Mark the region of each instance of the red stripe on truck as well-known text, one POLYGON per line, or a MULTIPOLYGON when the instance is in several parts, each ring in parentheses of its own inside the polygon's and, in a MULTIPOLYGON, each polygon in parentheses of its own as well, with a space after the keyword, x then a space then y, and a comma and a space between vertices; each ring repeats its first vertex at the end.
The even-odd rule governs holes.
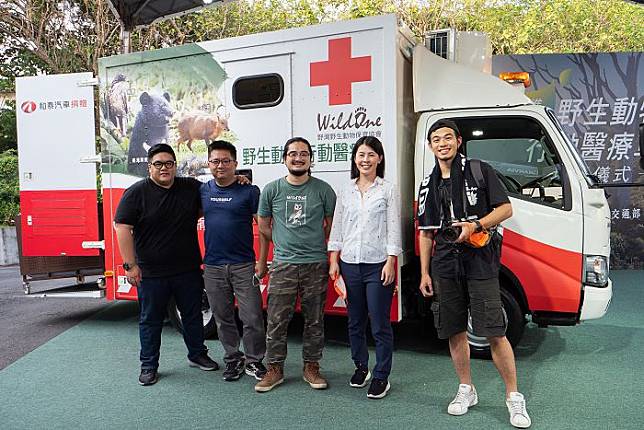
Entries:
POLYGON ((570 312, 575 313, 579 311, 581 294, 582 258, 580 253, 557 248, 534 240, 505 228, 503 234, 502 264, 512 271, 519 280, 524 290, 530 311, 570 312))

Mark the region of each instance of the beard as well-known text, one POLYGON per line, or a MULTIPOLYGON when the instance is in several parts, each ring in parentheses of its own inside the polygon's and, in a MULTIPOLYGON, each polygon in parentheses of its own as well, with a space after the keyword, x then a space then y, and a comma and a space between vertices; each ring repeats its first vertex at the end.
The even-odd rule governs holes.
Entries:
POLYGON ((306 170, 293 170, 289 168, 288 170, 290 174, 294 175, 295 176, 300 177, 304 175, 309 173, 308 169, 306 170))

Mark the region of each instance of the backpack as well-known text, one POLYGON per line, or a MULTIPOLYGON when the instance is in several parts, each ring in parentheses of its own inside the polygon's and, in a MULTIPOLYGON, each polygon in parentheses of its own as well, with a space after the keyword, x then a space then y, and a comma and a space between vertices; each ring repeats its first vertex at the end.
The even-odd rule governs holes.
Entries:
POLYGON ((478 188, 486 189, 486 183, 482 173, 481 161, 477 159, 469 159, 469 167, 478 188))

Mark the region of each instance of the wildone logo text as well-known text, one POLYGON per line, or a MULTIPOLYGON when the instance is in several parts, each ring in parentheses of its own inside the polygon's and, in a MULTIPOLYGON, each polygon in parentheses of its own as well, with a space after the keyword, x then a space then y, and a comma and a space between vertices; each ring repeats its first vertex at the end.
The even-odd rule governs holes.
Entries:
POLYGON ((350 112, 346 116, 344 111, 337 114, 325 114, 317 113, 317 119, 318 131, 334 130, 363 129, 382 126, 382 120, 380 116, 376 118, 369 118, 365 107, 357 107, 354 112, 350 112))

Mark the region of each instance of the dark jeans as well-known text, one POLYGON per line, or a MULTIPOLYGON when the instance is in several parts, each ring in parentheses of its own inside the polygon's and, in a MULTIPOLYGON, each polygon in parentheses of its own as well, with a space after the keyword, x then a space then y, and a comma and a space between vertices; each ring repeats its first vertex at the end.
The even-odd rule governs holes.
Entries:
POLYGON ((371 324, 371 331, 376 344, 376 364, 373 371, 374 378, 387 379, 391 371, 393 350, 393 331, 391 326, 390 317, 394 283, 384 287, 381 278, 381 274, 384 263, 369 264, 365 263, 355 264, 346 263, 341 261, 340 265, 347 291, 348 329, 352 358, 356 366, 368 366, 369 357, 366 334, 368 318, 371 324))
POLYGON ((197 270, 166 277, 143 278, 137 290, 140 310, 139 319, 139 331, 141 347, 140 358, 142 369, 157 369, 160 352, 162 327, 166 314, 167 307, 170 297, 174 297, 181 316, 184 341, 188 350, 188 358, 193 359, 208 350, 204 344, 203 319, 201 310, 202 302, 203 280, 201 272, 197 270))

